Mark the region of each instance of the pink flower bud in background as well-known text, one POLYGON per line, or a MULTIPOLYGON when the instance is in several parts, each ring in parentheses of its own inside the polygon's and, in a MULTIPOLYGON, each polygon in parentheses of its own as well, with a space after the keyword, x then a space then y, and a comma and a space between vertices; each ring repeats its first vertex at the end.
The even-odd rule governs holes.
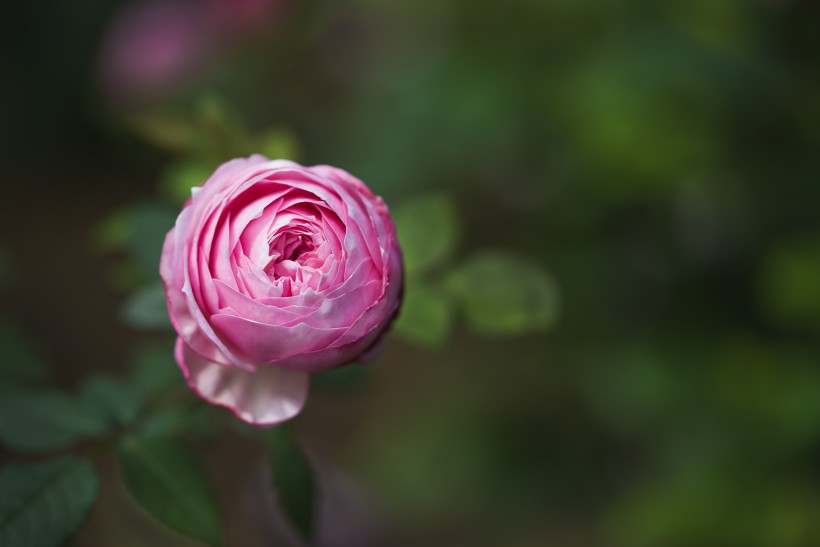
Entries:
POLYGON ((272 161, 258 155, 224 163, 201 187, 196 188, 164 242, 160 270, 165 286, 171 319, 178 334, 176 357, 190 387, 208 402, 231 409, 239 418, 256 425, 272 425, 294 417, 305 404, 309 374, 367 358, 398 312, 402 290, 402 261, 394 226, 385 203, 360 181, 341 169, 325 166, 304 167, 285 160, 272 161))
POLYGON ((245 33, 251 30, 265 26, 275 20, 283 4, 281 0, 210 0, 208 4, 210 16, 218 28, 225 32, 245 33))
POLYGON ((150 97, 164 94, 180 86, 203 68, 214 42, 209 34, 209 22, 205 12, 197 8, 198 2, 187 0, 154 0, 146 2, 131 4, 122 9, 110 23, 103 38, 100 70, 102 83, 106 95, 117 100, 150 97))
POLYGON ((207 70, 213 63, 215 56, 272 22, 279 10, 281 0, 149 0, 125 5, 109 22, 101 43, 100 78, 105 95, 114 102, 155 99, 172 93, 207 70))

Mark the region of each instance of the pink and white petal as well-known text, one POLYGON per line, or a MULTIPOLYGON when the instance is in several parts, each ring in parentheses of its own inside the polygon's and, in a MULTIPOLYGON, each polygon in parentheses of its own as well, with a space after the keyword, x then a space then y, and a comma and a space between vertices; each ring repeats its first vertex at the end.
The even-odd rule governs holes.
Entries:
POLYGON ((175 350, 175 356, 189 386, 202 398, 214 405, 225 407, 233 412, 241 420, 257 426, 273 426, 295 417, 302 409, 306 401, 309 384, 309 375, 301 372, 283 369, 269 365, 259 367, 255 373, 247 372, 234 367, 221 365, 207 361, 189 348, 182 339, 178 337, 175 350))
POLYGON ((243 355, 248 362, 259 363, 269 363, 279 361, 295 354, 316 351, 328 347, 348 330, 344 327, 328 328, 316 328, 303 323, 287 327, 257 322, 246 318, 225 313, 211 315, 210 321, 220 337, 230 344, 235 353, 243 355))
POLYGON ((361 338, 344 346, 330 347, 322 350, 294 355, 275 362, 276 366, 286 369, 307 372, 318 372, 346 364, 355 361, 359 362, 360 356, 367 354, 387 329, 392 321, 393 317, 389 317, 361 338))

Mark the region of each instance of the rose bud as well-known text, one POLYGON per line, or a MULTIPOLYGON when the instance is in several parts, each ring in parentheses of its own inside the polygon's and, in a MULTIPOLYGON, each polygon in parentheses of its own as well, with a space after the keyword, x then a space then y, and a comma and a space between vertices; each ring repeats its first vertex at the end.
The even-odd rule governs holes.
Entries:
POLYGON ((289 161, 268 159, 260 155, 225 162, 200 187, 196 187, 165 240, 160 265, 170 316, 178 335, 175 356, 189 386, 207 402, 232 410, 241 420, 265 427, 288 420, 300 412, 306 399, 310 374, 367 358, 397 314, 402 294, 402 256, 387 206, 360 181, 341 169, 328 166, 304 167, 289 161))

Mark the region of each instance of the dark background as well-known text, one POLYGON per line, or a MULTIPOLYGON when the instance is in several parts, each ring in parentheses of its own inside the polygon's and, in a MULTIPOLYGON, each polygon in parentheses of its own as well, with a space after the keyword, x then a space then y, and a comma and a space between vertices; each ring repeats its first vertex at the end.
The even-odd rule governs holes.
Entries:
MULTIPOLYGON (((71 389, 92 371, 123 372, 135 350, 169 337, 122 322, 122 307, 135 292, 157 280, 149 267, 158 239, 169 228, 187 178, 237 154, 273 151, 307 164, 331 163, 358 175, 395 209, 442 198, 443 222, 459 235, 439 262, 408 284, 407 303, 446 300, 447 279, 472 257, 493 249, 515 257, 491 289, 520 296, 530 276, 561 304, 539 308, 519 324, 488 328, 463 309, 444 307, 404 320, 365 380, 344 388, 317 386, 296 426, 337 506, 324 521, 320 545, 807 546, 820 544, 820 87, 820 4, 807 0, 585 0, 307 1, 277 0, 138 2, 43 0, 0 4, 0 169, 0 276, 4 345, 25 338, 28 352, 49 363, 56 383, 71 389)), ((270 545, 276 534, 252 508, 254 448, 228 439, 208 446, 205 460, 220 491, 229 545, 270 545)), ((74 545, 177 545, 183 540, 161 531, 111 486, 74 545)), ((399 238, 437 238, 406 222, 399 238)))

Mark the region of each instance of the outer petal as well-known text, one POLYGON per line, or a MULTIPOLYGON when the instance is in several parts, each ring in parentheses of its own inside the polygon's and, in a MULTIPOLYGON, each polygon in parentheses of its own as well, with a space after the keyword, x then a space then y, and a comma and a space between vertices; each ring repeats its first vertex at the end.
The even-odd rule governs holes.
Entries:
POLYGON ((209 362, 188 347, 181 338, 177 338, 175 355, 189 386, 201 397, 210 403, 227 408, 244 421, 259 426, 272 426, 293 418, 300 412, 306 401, 309 383, 309 374, 283 369, 270 365, 260 367, 255 373, 247 372, 237 368, 209 362))

